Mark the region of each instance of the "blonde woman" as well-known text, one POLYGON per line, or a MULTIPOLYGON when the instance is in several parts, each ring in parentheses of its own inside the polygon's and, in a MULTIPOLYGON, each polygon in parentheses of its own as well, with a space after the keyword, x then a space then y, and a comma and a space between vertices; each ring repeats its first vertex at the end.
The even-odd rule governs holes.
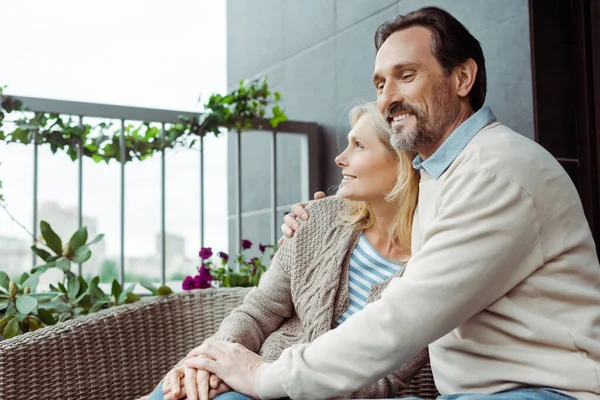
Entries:
MULTIPOLYGON (((412 220, 417 201, 418 179, 411 163, 414 155, 396 151, 391 147, 389 128, 374 104, 368 103, 355 107, 350 114, 351 130, 348 135, 348 146, 335 160, 341 171, 342 180, 336 196, 312 202, 306 207, 312 217, 300 227, 292 238, 284 242, 257 287, 252 290, 241 305, 227 317, 211 340, 224 340, 238 343, 259 354, 267 361, 276 360, 284 349, 298 343, 309 343, 319 336, 343 323, 351 315, 378 298, 391 279, 402 275, 404 264, 410 256, 412 220)), ((187 367, 178 367, 167 374, 162 390, 158 387, 155 393, 169 399, 187 398, 193 400, 212 397, 224 389, 224 384, 214 376, 209 380, 206 371, 197 371, 187 367)), ((388 376, 357 392, 348 394, 346 398, 385 398, 394 397, 405 388, 412 377, 427 360, 427 351, 423 350, 405 365, 388 376)), ((240 393, 228 392, 217 396, 218 400, 248 398, 240 393)), ((195 350, 189 356, 199 355, 195 350)))

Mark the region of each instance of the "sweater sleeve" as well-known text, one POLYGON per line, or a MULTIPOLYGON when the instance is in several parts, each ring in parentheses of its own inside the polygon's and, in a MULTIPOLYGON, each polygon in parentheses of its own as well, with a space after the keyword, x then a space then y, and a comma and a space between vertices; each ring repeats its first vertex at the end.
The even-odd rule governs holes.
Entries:
POLYGON ((334 197, 311 202, 307 208, 311 214, 311 220, 302 223, 293 238, 285 240, 274 257, 270 266, 260 279, 258 287, 252 289, 245 298, 243 304, 232 311, 230 315, 223 320, 216 334, 208 340, 224 340, 241 344, 253 352, 258 353, 267 337, 281 326, 285 319, 291 317, 294 311, 294 306, 292 292, 292 280, 295 272, 300 267, 297 263, 309 264, 320 246, 323 227, 328 227, 335 218, 342 202, 334 197), (306 254, 309 248, 311 254, 306 254))
POLYGON ((486 308, 513 288, 543 264, 539 223, 534 202, 527 192, 514 183, 487 171, 471 171, 450 176, 440 189, 439 207, 435 218, 423 231, 423 247, 409 260, 402 278, 392 280, 379 299, 353 315, 337 328, 321 336, 311 343, 293 346, 285 350, 277 361, 261 366, 255 377, 255 383, 259 396, 264 399, 288 396, 295 399, 327 398, 349 392, 372 383, 399 367, 420 350, 451 331, 472 316, 486 308))
MULTIPOLYGON (((290 287, 290 278, 278 261, 279 254, 276 254, 268 270, 262 275, 258 287, 253 288, 245 298, 243 304, 236 308, 222 322, 216 334, 212 336, 210 340, 222 340, 239 343, 254 352, 258 353, 263 343, 269 335, 280 327, 284 320, 292 315, 294 309, 290 287)), ((279 251, 284 253, 290 251, 289 244, 282 247, 279 251)))

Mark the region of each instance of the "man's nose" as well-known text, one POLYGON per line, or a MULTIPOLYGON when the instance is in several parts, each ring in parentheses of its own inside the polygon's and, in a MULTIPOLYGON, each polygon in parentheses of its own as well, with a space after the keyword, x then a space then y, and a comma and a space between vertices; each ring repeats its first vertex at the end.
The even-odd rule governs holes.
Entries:
POLYGON ((381 113, 385 115, 385 113, 393 104, 397 103, 401 103, 405 100, 399 86, 391 82, 387 82, 384 86, 380 93, 378 94, 377 99, 377 105, 381 113))

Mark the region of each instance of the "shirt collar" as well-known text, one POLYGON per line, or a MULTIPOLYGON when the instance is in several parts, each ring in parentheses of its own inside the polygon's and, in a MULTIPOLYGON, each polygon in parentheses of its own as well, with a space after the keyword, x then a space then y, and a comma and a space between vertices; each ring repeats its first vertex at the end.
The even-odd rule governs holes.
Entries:
POLYGON ((413 161, 413 167, 416 169, 425 169, 435 180, 439 178, 471 140, 480 130, 491 122, 497 120, 489 106, 484 106, 465 121, 453 132, 450 135, 434 153, 434 154, 425 161, 419 154, 413 161))

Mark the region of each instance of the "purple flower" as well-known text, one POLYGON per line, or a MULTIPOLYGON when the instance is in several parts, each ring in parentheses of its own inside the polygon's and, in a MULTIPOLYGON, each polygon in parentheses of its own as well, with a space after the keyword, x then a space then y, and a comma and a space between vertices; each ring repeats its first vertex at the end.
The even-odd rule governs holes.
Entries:
POLYGON ((213 278, 208 268, 204 265, 202 265, 197 276, 187 276, 184 280, 182 286, 183 290, 203 289, 211 287, 211 282, 213 278))
POLYGON ((203 264, 199 270, 199 274, 198 275, 201 281, 204 282, 211 282, 213 279, 209 269, 204 265, 203 264))
POLYGON ((227 262, 229 258, 228 254, 227 254, 223 252, 219 252, 217 255, 225 262, 227 262))
POLYGON ((261 243, 259 243, 259 249, 261 253, 264 253, 267 247, 261 243))
POLYGON ((206 247, 202 247, 199 253, 199 257, 203 260, 205 260, 209 258, 213 255, 212 250, 210 247, 204 248, 206 247))
POLYGON ((241 246, 243 250, 246 250, 251 248, 252 246, 252 242, 249 240, 244 239, 244 240, 241 241, 241 246))
POLYGON ((191 290, 195 288, 194 283, 194 278, 190 276, 187 276, 184 280, 182 286, 183 290, 191 290))

